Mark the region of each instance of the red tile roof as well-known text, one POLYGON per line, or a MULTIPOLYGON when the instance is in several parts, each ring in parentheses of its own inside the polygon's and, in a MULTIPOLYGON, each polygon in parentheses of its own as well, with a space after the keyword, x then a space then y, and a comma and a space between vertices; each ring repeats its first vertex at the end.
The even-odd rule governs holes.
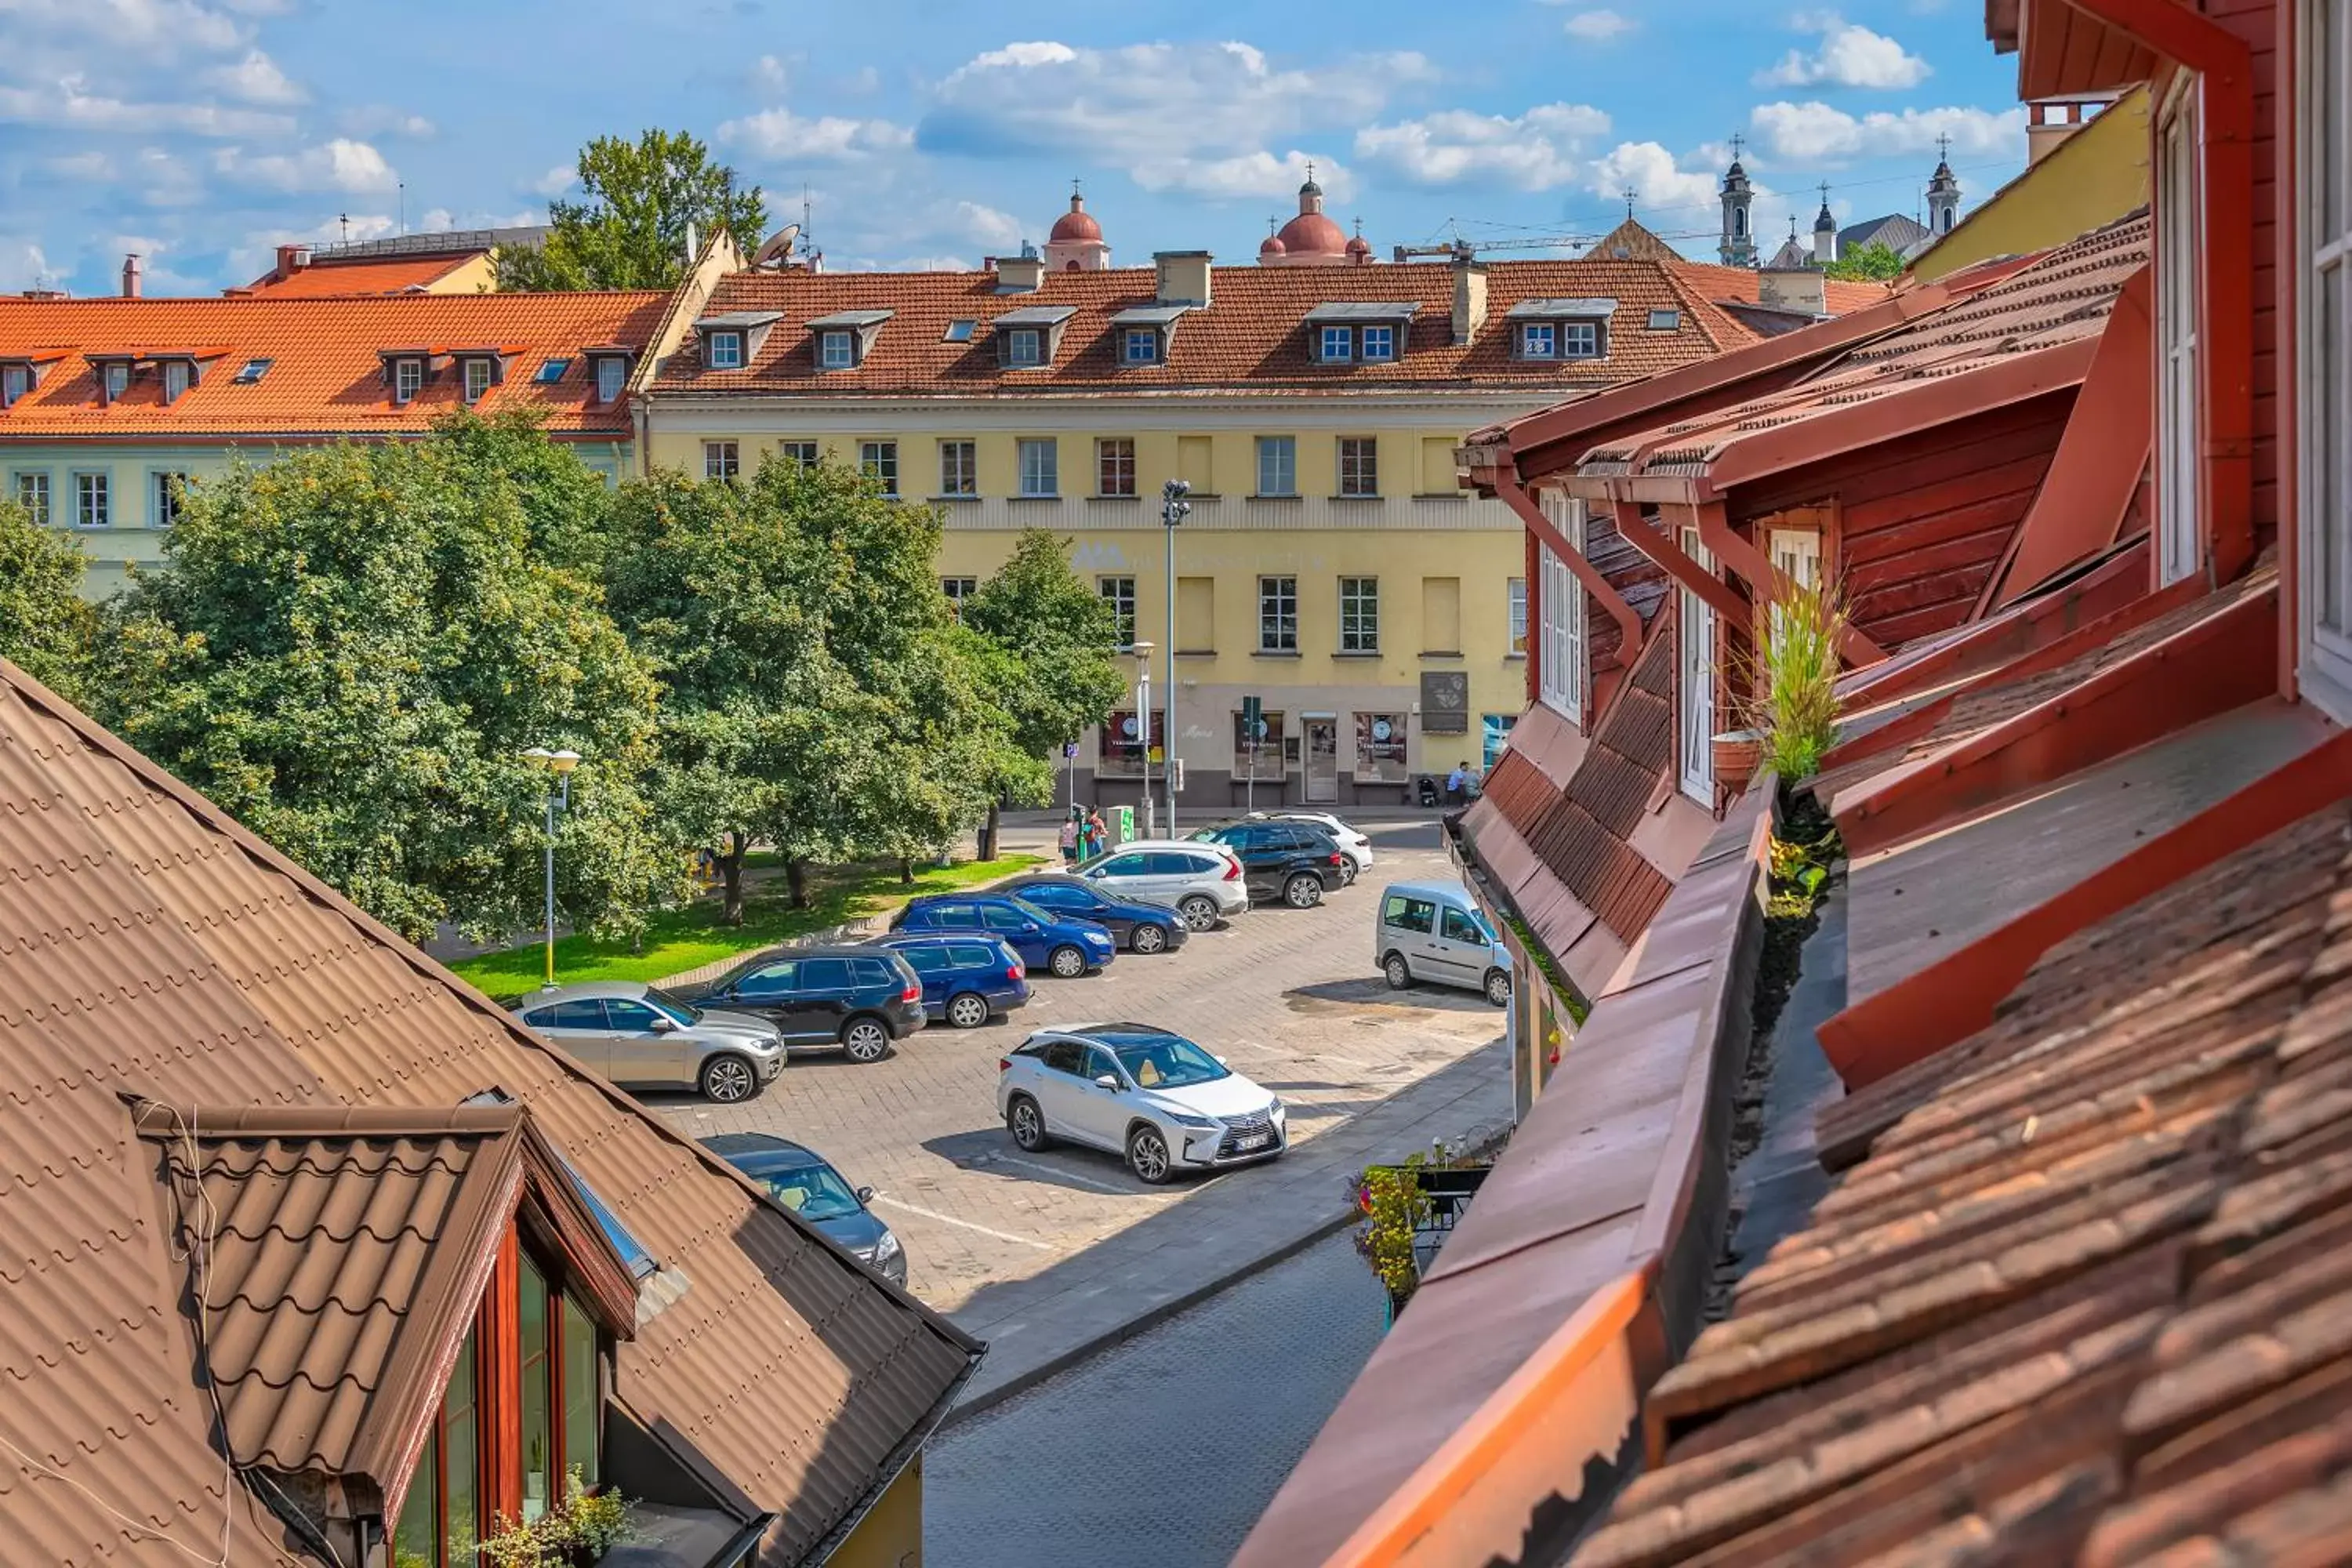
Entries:
POLYGON ((1166 364, 1128 368, 1119 363, 1113 313, 1156 303, 1152 268, 1048 273, 1035 292, 997 294, 995 275, 984 272, 859 273, 744 272, 721 280, 705 312, 782 311, 754 362, 737 371, 709 371, 691 342, 671 358, 656 388, 662 393, 788 393, 848 396, 916 392, 978 395, 1112 387, 1140 390, 1237 384, 1341 394, 1376 387, 1570 389, 1612 384, 1759 341, 1710 300, 1756 297, 1757 274, 1675 260, 1511 260, 1486 264, 1487 309, 1484 325, 1467 347, 1452 342, 1453 268, 1438 263, 1293 268, 1223 268, 1213 274, 1213 304, 1177 320, 1166 364), (1319 303, 1346 301, 1417 304, 1402 356, 1394 364, 1333 366, 1314 363, 1305 315, 1319 303), (1524 300, 1614 299, 1605 358, 1586 361, 1524 362, 1511 357, 1508 310, 1524 300), (1001 369, 987 321, 1007 310, 1074 306, 1051 367, 1034 372, 1001 369), (861 367, 827 373, 817 368, 805 322, 843 310, 891 310, 861 367), (944 341, 948 324, 962 319, 981 323, 967 343, 944 341), (1650 331, 1652 310, 1678 311, 1674 330, 1650 331))
POLYGON ((373 258, 347 261, 314 261, 280 277, 274 269, 242 289, 229 291, 232 296, 264 295, 275 299, 310 298, 349 295, 386 295, 422 290, 473 261, 480 251, 452 255, 373 258))
POLYGON ((642 352, 656 331, 667 297, 656 291, 552 294, 413 294, 377 298, 0 300, 0 361, 64 352, 28 395, 0 414, 0 438, 222 439, 418 434, 463 402, 459 375, 445 364, 407 405, 394 404, 380 352, 420 345, 500 345, 517 351, 479 407, 485 413, 520 409, 538 412, 556 437, 625 439, 632 431, 627 404, 598 404, 584 347, 618 342, 642 352), (185 353, 199 347, 216 352, 197 384, 167 406, 157 373, 142 369, 125 398, 102 405, 87 354, 185 353), (239 367, 262 358, 272 362, 257 383, 237 384, 239 367), (538 369, 549 359, 571 360, 561 380, 542 384, 538 369))
MULTIPOLYGON (((140 1153, 125 1093, 163 1102, 316 1114, 402 1109, 440 1115, 494 1087, 513 1099, 659 1264, 672 1289, 618 1355, 617 1403, 726 1480, 753 1510, 776 1510, 761 1558, 796 1563, 866 1497, 968 1375, 978 1349, 967 1337, 872 1276, 667 1123, 513 1022, 499 1009, 12 666, 0 662, 0 1436, 17 1462, 0 1465, 1 1557, 50 1564, 164 1561, 158 1536, 209 1561, 229 1528, 228 1562, 266 1564, 297 1555, 243 1481, 225 1477, 210 1405, 196 1376, 154 1160, 140 1153)), ((400 1249, 370 1247, 352 1260, 390 1268, 400 1249)), ((251 1364, 285 1370, 266 1335, 251 1364)), ((407 1214, 428 1206, 421 1170, 407 1214)))
POLYGON ((1739 1284, 1737 1305, 1654 1390, 1645 1413, 1650 1468, 1573 1560, 1581 1568, 1688 1563, 2034 1562, 2107 1564, 2344 1561, 2351 1547, 2352 1426, 2352 1037, 2346 906, 2352 905, 2352 812, 2336 804, 2053 948, 1981 1033, 1856 1094, 1823 1117, 1824 1145, 1866 1150, 1795 1234, 1739 1284))

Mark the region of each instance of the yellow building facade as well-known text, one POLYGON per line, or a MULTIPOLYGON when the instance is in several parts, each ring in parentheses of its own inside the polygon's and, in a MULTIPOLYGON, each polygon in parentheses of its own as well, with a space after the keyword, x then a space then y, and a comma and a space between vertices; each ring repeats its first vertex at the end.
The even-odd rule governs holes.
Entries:
POLYGON ((2149 204, 2148 101, 2146 88, 2136 86, 2082 121, 2035 126, 2034 155, 2028 167, 1912 261, 1909 272, 1922 281, 1934 281, 1965 267, 1996 258, 2030 255, 2067 241, 2149 204))

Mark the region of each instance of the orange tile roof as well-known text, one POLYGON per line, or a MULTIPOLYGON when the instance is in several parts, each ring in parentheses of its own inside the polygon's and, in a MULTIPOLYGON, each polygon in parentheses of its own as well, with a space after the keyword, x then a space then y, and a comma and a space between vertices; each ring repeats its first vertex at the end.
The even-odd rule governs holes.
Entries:
POLYGON ((462 402, 458 375, 444 366, 407 405, 393 403, 379 351, 427 344, 501 345, 516 349, 501 382, 478 405, 485 414, 517 408, 540 412, 556 437, 625 438, 632 429, 627 404, 598 405, 584 347, 620 342, 642 352, 656 330, 667 296, 655 291, 546 294, 409 294, 386 297, 0 300, 0 361, 66 351, 33 392, 0 414, 0 442, 12 438, 190 440, 418 434, 462 402), (86 354, 185 350, 195 343, 221 349, 197 384, 166 406, 157 375, 135 374, 128 397, 103 406, 86 354), (237 384, 238 367, 257 358, 273 362, 257 384, 237 384), (572 361, 556 384, 539 383, 539 366, 552 357, 572 361))
POLYGON ((473 261, 481 252, 471 251, 454 255, 358 259, 350 261, 315 260, 281 277, 273 269, 242 289, 229 291, 232 297, 264 295, 275 299, 402 293, 425 288, 473 261))
POLYGON ((737 371, 709 371, 692 342, 670 359, 655 389, 660 394, 1012 395, 1031 391, 1222 387, 1347 394, 1371 388, 1496 389, 1567 392, 1612 384, 1697 361, 1759 340, 1711 300, 1756 297, 1756 274, 1678 261, 1583 259, 1486 263, 1487 315, 1472 345, 1452 342, 1453 268, 1438 263, 1296 268, 1221 268, 1213 275, 1212 305, 1178 319, 1165 364, 1122 367, 1112 314, 1156 303, 1152 268, 1049 273, 1036 291, 1000 295, 991 272, 845 273, 744 272, 721 280, 705 312, 782 311, 754 362, 737 371), (1527 363, 1510 357, 1508 310, 1524 300, 1561 298, 1615 300, 1603 358, 1527 363), (1331 366, 1313 361, 1306 314, 1319 303, 1410 302, 1419 307, 1396 363, 1331 366), (1043 370, 1001 369, 987 321, 1008 310, 1074 306, 1052 365, 1043 370), (847 310, 891 310, 864 364, 852 371, 820 371, 806 322, 847 310), (961 319, 981 323, 967 343, 944 341, 948 324, 961 319), (1680 312, 1673 331, 1648 330, 1652 310, 1680 312))

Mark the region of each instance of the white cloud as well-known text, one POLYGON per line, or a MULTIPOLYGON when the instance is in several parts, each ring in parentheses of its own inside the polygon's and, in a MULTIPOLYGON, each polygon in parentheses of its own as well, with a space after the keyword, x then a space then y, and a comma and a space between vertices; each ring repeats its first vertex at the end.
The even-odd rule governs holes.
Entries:
POLYGON ((1147 43, 1104 49, 1041 41, 1015 43, 981 54, 946 77, 918 132, 919 144, 926 150, 983 157, 1060 154, 1127 170, 1147 187, 1213 196, 1262 195, 1276 172, 1304 162, 1304 153, 1275 152, 1318 125, 1367 122, 1402 85, 1431 79, 1434 73, 1425 58, 1408 52, 1351 57, 1316 69, 1276 68, 1262 51, 1245 43, 1147 43))
POLYGON ((1128 171, 1139 185, 1152 192, 1171 192, 1209 199, 1282 198, 1287 204, 1311 172, 1328 201, 1343 202, 1353 195, 1351 173, 1336 160, 1294 149, 1278 155, 1264 149, 1223 158, 1173 158, 1142 161, 1128 171))
POLYGON ((1495 182, 1531 190, 1555 187, 1574 181, 1581 166, 1577 155, 1585 139, 1607 133, 1612 123, 1606 112, 1583 105, 1555 103, 1536 107, 1518 116, 1486 115, 1466 110, 1444 110, 1390 125, 1370 125, 1357 132, 1354 150, 1359 161, 1380 165, 1414 184, 1441 185, 1467 182, 1495 182))
POLYGON ((12 121, 40 126, 93 132, 161 132, 218 137, 281 135, 291 132, 294 123, 289 116, 251 110, 228 109, 207 103, 132 102, 88 91, 84 78, 68 76, 51 82, 26 87, 0 86, 0 122, 12 121))
POLYGON ((577 182, 576 164, 565 163, 551 167, 541 175, 530 183, 530 188, 537 194, 551 199, 561 195, 573 187, 577 182))
POLYGON ((29 288, 46 286, 54 280, 56 272, 41 247, 31 238, 0 234, 0 292, 17 292, 29 288))
POLYGON ((760 56, 747 75, 753 89, 770 96, 782 95, 789 86, 789 73, 783 60, 774 54, 760 56))
POLYGON ((214 68, 204 74, 205 83, 244 102, 269 106, 289 106, 306 102, 309 95, 299 85, 292 81, 267 54, 257 48, 249 50, 240 62, 214 68))
POLYGON ((1596 195, 1622 199, 1626 189, 1633 190, 1635 205, 1654 211, 1717 205, 1717 183, 1712 172, 1682 169, 1672 153, 1657 142, 1622 142, 1593 163, 1590 188, 1596 195))
POLYGON ((1898 41, 1856 24, 1848 24, 1834 13, 1801 14, 1795 22, 1799 30, 1821 35, 1820 47, 1811 54, 1792 48, 1778 65, 1758 74, 1755 79, 1759 86, 1804 87, 1822 85, 1853 88, 1898 89, 1917 86, 1932 72, 1925 59, 1906 50, 1898 41))
POLYGON ((829 255, 824 259, 828 269, 856 272, 971 271, 978 269, 976 261, 971 257, 934 253, 887 257, 859 255, 844 257, 829 255))
POLYGON ((114 160, 104 152, 91 150, 44 159, 41 167, 58 179, 93 183, 111 182, 118 177, 114 160))
POLYGON ((1782 101, 1755 107, 1750 121, 1768 153, 1786 163, 1837 162, 1856 157, 1919 153, 1936 146, 1937 136, 1950 136, 1955 150, 1969 155, 2021 155, 2027 111, 2021 107, 1997 112, 1965 107, 1873 112, 1858 117, 1815 100, 1801 103, 1782 101))
POLYGON ((205 193, 202 176, 188 161, 159 146, 141 148, 133 159, 127 181, 137 188, 142 200, 150 206, 190 206, 203 200, 205 193))
POLYGON ((1615 11, 1604 8, 1580 12, 1569 17, 1564 24, 1564 31, 1570 37, 1588 43, 1606 43, 1635 29, 1639 24, 1615 11))
POLYGON ((393 135, 412 139, 426 139, 436 135, 437 129, 434 122, 425 117, 382 105, 368 105, 344 110, 337 118, 338 128, 347 135, 362 138, 393 135))
POLYGON ((805 120, 782 108, 774 108, 720 124, 717 140, 774 163, 792 164, 850 162, 900 151, 914 143, 913 131, 885 120, 825 116, 805 120))
POLYGON ((394 170, 375 148, 365 142, 339 138, 290 153, 269 153, 248 157, 240 147, 223 148, 214 155, 214 168, 220 175, 241 183, 291 194, 335 192, 352 194, 392 192, 399 183, 394 170))
POLYGON ((18 45, 26 40, 81 41, 101 46, 110 53, 130 52, 163 59, 176 59, 190 52, 219 54, 245 43, 247 30, 233 17, 190 0, 0 0, 0 30, 18 45))
POLYGON ((1009 251, 1032 233, 1019 220, 1011 215, 987 205, 967 200, 957 200, 949 215, 950 226, 982 247, 1000 251, 1009 251))

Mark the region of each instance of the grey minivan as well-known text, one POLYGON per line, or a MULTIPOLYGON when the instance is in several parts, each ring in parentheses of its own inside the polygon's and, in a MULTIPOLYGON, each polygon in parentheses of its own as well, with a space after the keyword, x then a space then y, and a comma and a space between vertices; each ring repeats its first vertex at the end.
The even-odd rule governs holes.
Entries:
POLYGON ((696 1089, 714 1102, 733 1103, 748 1100, 780 1073, 787 1055, 777 1026, 748 1014, 698 1008, 642 982, 582 983, 543 990, 523 999, 513 1010, 520 1021, 618 1084, 645 1088, 696 1089))
POLYGON ((1496 1006, 1508 1005, 1511 993, 1510 958, 1463 887, 1444 883, 1398 883, 1384 889, 1376 912, 1375 956, 1391 989, 1403 989, 1419 981, 1481 991, 1496 1006))

